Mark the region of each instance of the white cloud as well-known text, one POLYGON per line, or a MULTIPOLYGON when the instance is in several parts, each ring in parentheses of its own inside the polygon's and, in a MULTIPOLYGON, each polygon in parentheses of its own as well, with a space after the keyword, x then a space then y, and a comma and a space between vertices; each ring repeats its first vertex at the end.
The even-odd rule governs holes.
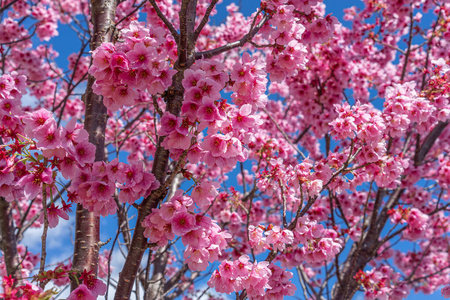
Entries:
POLYGON ((38 100, 35 96, 31 96, 30 94, 25 94, 27 95, 23 95, 21 99, 22 105, 23 106, 27 106, 36 107, 38 100))
POLYGON ((194 295, 194 299, 203 300, 209 299, 209 295, 215 296, 219 296, 226 300, 230 300, 234 298, 230 298, 232 297, 225 294, 220 294, 215 291, 215 289, 208 289, 208 287, 205 283, 198 288, 198 292, 194 295), (208 290, 207 292, 203 294, 203 293, 207 288, 208 290))
MULTIPOLYGON (((60 218, 58 227, 52 228, 48 228, 47 235, 47 250, 52 251, 56 248, 60 253, 60 249, 67 248, 67 243, 71 243, 71 236, 73 231, 74 225, 72 220, 67 221, 60 218)), ((20 243, 28 247, 29 251, 41 251, 41 239, 43 231, 43 227, 38 228, 31 228, 26 231, 22 240, 20 243)))

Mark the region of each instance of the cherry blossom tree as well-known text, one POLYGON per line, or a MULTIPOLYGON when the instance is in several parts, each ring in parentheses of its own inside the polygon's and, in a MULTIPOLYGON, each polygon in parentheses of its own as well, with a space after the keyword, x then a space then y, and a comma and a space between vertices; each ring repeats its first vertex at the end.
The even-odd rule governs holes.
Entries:
POLYGON ((247 15, 238 5, 217 0, 80 1, 62 0, 2 0, 0 10, 0 210, 2 298, 7 299, 226 299, 281 299, 295 296, 304 299, 351 299, 360 294, 366 299, 406 299, 411 291, 431 294, 440 289, 444 297, 450 297, 450 215, 449 211, 450 161, 450 102, 450 0, 363 0, 360 7, 346 8, 343 21, 328 13, 321 0, 262 0, 247 15), (64 222, 74 222, 70 257, 57 257, 58 264, 51 264, 48 234, 64 222), (61 65, 55 38, 63 31, 71 31, 79 48, 64 44, 66 65, 61 65), (23 245, 31 229, 40 229, 40 252, 35 253, 23 245), (116 279, 112 274, 112 260, 124 258, 116 279), (112 215, 108 223, 106 232, 101 221, 112 215))

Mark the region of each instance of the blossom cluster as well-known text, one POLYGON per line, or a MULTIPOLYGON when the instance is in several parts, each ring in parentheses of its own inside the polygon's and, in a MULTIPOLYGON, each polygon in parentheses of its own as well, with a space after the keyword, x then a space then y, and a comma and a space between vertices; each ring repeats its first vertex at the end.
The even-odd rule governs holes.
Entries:
POLYGON ((331 168, 323 161, 314 163, 308 158, 299 164, 294 166, 285 164, 282 158, 275 159, 271 158, 267 163, 266 170, 257 176, 257 180, 256 184, 259 189, 272 196, 276 195, 276 199, 281 202, 282 197, 286 197, 292 205, 291 209, 294 210, 297 208, 303 193, 303 197, 317 197, 322 190, 324 183, 328 182, 332 175, 331 168))
POLYGON ((23 25, 21 27, 18 22, 10 18, 6 18, 0 25, 0 42, 2 43, 6 43, 22 39, 28 35, 28 32, 23 25))
POLYGON ((211 123, 222 123, 225 119, 223 109, 221 110, 217 102, 221 97, 220 92, 224 87, 229 78, 226 76, 224 64, 212 59, 200 60, 189 69, 184 72, 184 78, 182 84, 185 90, 184 99, 181 111, 181 116, 185 116, 189 121, 194 122, 196 121, 203 122, 201 126, 203 128, 207 127, 211 123))
POLYGON ((80 56, 75 53, 73 53, 68 56, 69 65, 69 69, 73 72, 72 76, 72 80, 76 82, 80 81, 87 75, 89 68, 90 62, 90 58, 86 56, 80 56))
POLYGON ((67 300, 75 300, 80 299, 93 300, 97 299, 101 295, 105 295, 107 288, 106 284, 102 281, 96 278, 91 272, 87 272, 84 270, 80 277, 81 284, 77 288, 72 291, 67 300))
POLYGON ((234 167, 238 161, 243 162, 248 158, 248 150, 243 146, 252 140, 255 130, 255 125, 261 124, 259 118, 255 113, 257 107, 263 106, 265 102, 263 94, 267 80, 263 69, 263 65, 257 62, 257 58, 251 58, 248 53, 243 59, 243 63, 236 63, 229 78, 224 71, 224 65, 214 60, 199 60, 192 68, 185 71, 182 83, 185 90, 184 100, 181 109, 181 116, 177 117, 166 111, 161 119, 161 127, 158 133, 165 136, 162 146, 171 151, 173 159, 179 157, 183 151, 187 150, 187 160, 193 164, 203 160, 209 167, 234 167), (225 99, 220 99, 220 92, 231 78, 233 83, 232 90, 236 92, 231 94, 236 106, 228 104, 225 99), (196 138, 207 127, 207 134, 201 142, 195 144, 196 138), (252 84, 253 88, 249 90, 247 84, 252 84), (242 89, 237 88, 242 84, 242 89))
POLYGON ((118 197, 119 202, 132 204, 141 197, 147 197, 151 191, 159 188, 159 183, 153 174, 145 170, 142 162, 129 165, 121 162, 119 162, 117 158, 108 163, 102 162, 95 162, 89 165, 72 177, 72 183, 69 190, 74 198, 86 208, 98 215, 106 216, 115 213, 117 206, 114 197, 116 187, 120 189, 118 197))
POLYGON ((217 182, 212 182, 204 180, 199 184, 197 184, 194 188, 191 193, 191 196, 194 202, 202 211, 206 211, 207 209, 218 194, 217 187, 218 189, 219 185, 217 182))
POLYGON ((255 299, 263 300, 267 298, 279 300, 284 299, 285 296, 293 296, 296 290, 296 286, 289 281, 293 278, 292 272, 286 271, 272 263, 268 266, 271 271, 271 275, 269 278, 268 285, 272 288, 267 289, 264 296, 256 296, 255 299))
POLYGON ((351 106, 347 103, 340 105, 335 105, 338 116, 330 125, 332 129, 331 133, 338 139, 354 138, 358 137, 362 143, 366 143, 370 146, 376 146, 379 141, 384 137, 383 134, 386 127, 379 111, 367 104, 362 105, 358 102, 355 106, 351 106))
MULTIPOLYGON (((242 254, 272 252, 283 267, 302 267, 314 289, 322 267, 343 251, 343 241, 379 243, 374 259, 363 266, 353 279, 363 286, 366 299, 402 299, 413 286, 402 281, 396 271, 384 264, 395 255, 394 264, 408 279, 427 278, 413 283, 415 288, 429 294, 448 282, 448 233, 450 222, 445 211, 450 178, 450 163, 446 153, 450 148, 449 126, 443 131, 430 150, 424 147, 430 140, 429 131, 446 123, 450 117, 448 48, 450 7, 446 4, 436 6, 434 12, 439 16, 432 31, 419 29, 422 16, 416 10, 429 11, 432 1, 368 1, 365 9, 348 8, 345 19, 354 21, 351 29, 338 25, 334 17, 327 15, 321 0, 263 0, 258 11, 246 18, 234 3, 226 8, 230 15, 221 26, 204 25, 194 46, 196 54, 231 43, 247 45, 209 59, 197 59, 186 71, 182 65, 175 66, 181 43, 169 34, 168 23, 161 20, 161 13, 178 29, 183 21, 180 3, 167 0, 149 1, 141 11, 133 1, 122 1, 117 8, 115 19, 119 33, 114 39, 116 43, 104 43, 93 52, 93 65, 89 71, 96 79, 93 91, 103 96, 110 115, 106 132, 107 143, 118 145, 116 151, 129 151, 128 166, 116 159, 111 162, 94 162, 95 148, 77 119, 82 119, 84 107, 81 100, 72 96, 73 88, 86 78, 90 60, 80 54, 70 54, 68 72, 63 72, 52 62, 59 54, 48 45, 32 48, 31 34, 17 18, 34 18, 37 37, 46 41, 57 35, 56 23, 69 23, 78 13, 90 9, 86 1, 61 0, 57 2, 9 1, 8 15, 0 23, 1 56, 5 75, 0 77, 0 136, 4 144, 0 148, 0 194, 10 202, 16 223, 38 219, 32 226, 45 222, 41 211, 46 211, 49 227, 56 227, 60 219, 67 219, 72 204, 53 202, 59 175, 72 181, 68 190, 69 199, 102 216, 114 214, 118 203, 132 204, 160 186, 154 175, 147 171, 158 146, 168 150, 176 168, 186 179, 195 181, 193 191, 179 191, 152 211, 142 223, 151 248, 167 246, 178 236, 185 247, 184 260, 191 270, 204 271, 213 261, 223 261, 207 284, 219 292, 230 293, 244 290, 251 299, 280 298, 294 293, 292 274, 268 262, 257 262, 242 254), (390 243, 382 239, 386 231, 382 227, 373 237, 366 232, 370 214, 382 226, 386 216, 386 207, 394 228, 402 223, 401 238, 420 245, 409 253, 394 252, 390 243), (232 169, 249 159, 237 176, 244 193, 234 186, 219 193, 220 184, 226 181, 232 169), (38 100, 38 107, 21 110, 20 99, 26 90, 38 100), (368 103, 374 88, 385 101, 383 112, 368 103), (408 27, 412 28, 407 52, 400 49, 408 27), (269 75, 271 98, 282 96, 284 101, 268 101, 267 88, 269 75), (418 150, 426 150, 426 158, 417 162, 418 150), (413 46, 418 32, 426 42, 413 46), (146 12, 147 24, 140 23, 140 12, 146 12), (168 102, 174 90, 177 97, 180 103, 168 102), (398 205, 385 199, 399 196, 398 205), (231 92, 230 100, 222 99, 224 92, 231 92), (374 24, 370 19, 375 13, 379 16, 374 24), (44 207, 44 195, 52 200, 44 207), (60 115, 58 123, 52 114, 60 115), (370 181, 370 192, 364 190, 370 181), (436 188, 443 188, 437 197, 436 188)), ((84 271, 81 284, 69 297, 93 299, 104 293, 104 286, 84 271)), ((69 263, 43 273, 57 284, 67 284, 69 263)), ((195 29, 214 5, 207 0, 198 0, 196 10, 195 29)), ((44 298, 41 291, 25 284, 22 293, 44 298)), ((11 278, 4 278, 4 292, 13 295, 11 278)), ((25 272, 29 271, 31 258, 22 255, 25 272)), ((175 272, 168 262, 167 277, 175 272)), ((442 293, 450 297, 448 286, 442 293)), ((6 275, 3 261, 0 270, 6 275)))
POLYGON ((36 29, 37 36, 42 40, 47 41, 51 38, 58 35, 57 27, 58 27, 57 23, 61 15, 51 6, 46 6, 40 3, 37 5, 32 7, 31 12, 32 15, 38 22, 36 29))
POLYGON ((251 224, 248 229, 249 233, 249 243, 253 250, 255 254, 261 253, 268 249, 272 249, 275 251, 284 251, 286 246, 291 244, 294 240, 294 236, 291 230, 285 229, 282 230, 279 226, 269 226, 268 230, 261 226, 256 227, 251 224))
MULTIPOLYGON (((73 118, 63 127, 59 127, 51 112, 43 108, 30 112, 23 113, 20 104, 20 98, 24 92, 25 76, 0 76, 0 103, 2 118, 2 127, 1 134, 3 141, 8 143, 0 149, 2 156, 1 165, 0 195, 8 201, 16 199, 33 199, 40 195, 43 185, 47 186, 49 195, 54 192, 56 181, 56 170, 65 178, 73 180, 69 189, 71 193, 69 200, 79 203, 99 215, 115 214, 117 207, 113 197, 116 186, 122 190, 124 194, 118 196, 121 203, 132 203, 136 200, 147 195, 159 186, 153 174, 145 170, 141 162, 130 165, 119 163, 117 159, 109 163, 101 162, 94 162, 95 154, 95 146, 89 142, 87 131, 73 118), (41 155, 35 155, 29 152, 36 149, 41 151, 41 155)), ((68 219, 67 212, 71 209, 64 201, 62 210, 52 202, 47 209, 51 228, 57 226, 59 217, 68 219)))
POLYGON ((314 220, 311 220, 305 216, 298 219, 296 227, 293 232, 294 236, 293 245, 298 244, 304 245, 296 248, 290 247, 277 258, 280 260, 283 267, 295 267, 306 261, 310 266, 316 266, 332 260, 342 249, 342 241, 338 236, 337 232, 331 229, 327 229, 321 224, 314 220))
POLYGON ((113 112, 124 106, 132 106, 136 103, 140 91, 148 91, 151 95, 161 94, 172 84, 172 77, 176 71, 170 68, 170 64, 167 59, 169 54, 165 46, 166 38, 165 40, 166 33, 163 28, 150 26, 148 28, 136 21, 132 21, 127 28, 122 29, 121 33, 123 38, 123 42, 114 44, 110 43, 104 43, 93 51, 93 64, 88 72, 97 79, 92 89, 96 94, 104 96, 104 105, 113 112))
POLYGON ((437 179, 440 186, 444 188, 449 189, 450 187, 450 161, 447 159, 441 156, 439 160, 439 166, 437 172, 437 179))
POLYGON ((230 77, 233 82, 232 90, 234 93, 230 96, 236 105, 240 106, 244 104, 250 104, 254 111, 258 108, 264 107, 267 101, 267 96, 265 95, 266 85, 268 81, 264 68, 264 64, 255 57, 252 58, 249 53, 245 52, 242 57, 242 63, 236 63, 231 71, 231 75, 230 77))
POLYGON ((300 23, 298 18, 294 14, 295 7, 292 5, 278 5, 275 9, 271 18, 268 23, 273 29, 267 31, 267 38, 274 41, 275 46, 267 58, 267 65, 266 69, 269 74, 270 72, 270 79, 275 82, 281 82, 288 77, 297 75, 299 69, 305 69, 307 60, 306 55, 307 52, 306 47, 303 43, 304 39, 303 35, 305 31, 305 27, 300 23))
MULTIPOLYGON (((339 115, 330 125, 332 128, 332 133, 338 139, 343 139, 350 138, 355 147, 359 147, 360 149, 355 161, 361 165, 368 165, 358 172, 353 184, 366 180, 367 174, 371 174, 379 187, 391 187, 399 184, 399 177, 409 165, 409 160, 397 155, 385 155, 385 134, 396 135, 391 132, 390 126, 396 130, 400 130, 400 126, 389 124, 387 115, 389 110, 384 110, 382 114, 377 110, 368 104, 361 105, 358 101, 354 106, 350 106, 347 102, 341 105, 335 105, 337 111, 339 115), (357 177, 362 176, 362 178, 357 177)), ((346 161, 340 161, 340 166, 346 161)), ((393 114, 397 117, 399 113, 393 114)), ((347 157, 352 154, 348 152, 347 157)))
POLYGON ((27 282, 25 284, 15 287, 16 283, 16 280, 12 278, 12 275, 8 276, 2 276, 2 287, 3 291, 0 293, 0 297, 3 299, 13 300, 32 299, 48 299, 57 294, 57 291, 53 290, 44 291, 39 287, 34 285, 27 282))
POLYGON ((449 256, 445 248, 448 241, 444 238, 440 238, 430 244, 427 242, 420 243, 420 248, 415 251, 411 251, 405 252, 395 251, 394 260, 395 266, 400 269, 402 273, 409 277, 411 274, 416 278, 427 278, 426 282, 415 287, 416 289, 428 294, 434 292, 438 286, 446 284, 445 282, 448 280, 448 271, 449 265, 448 260, 449 256))
POLYGON ((409 225, 403 233, 405 239, 413 241, 421 239, 431 234, 431 228, 429 228, 429 216, 418 209, 417 208, 405 209, 401 206, 396 209, 389 211, 391 220, 394 223, 406 223, 409 225))
POLYGON ((385 109, 383 113, 387 126, 387 130, 391 136, 399 136, 408 129, 409 125, 413 122, 417 122, 420 130, 424 131, 434 123, 435 119, 430 119, 436 109, 429 101, 417 94, 415 82, 410 82, 402 85, 400 84, 394 84, 393 86, 386 89, 386 96, 385 109))
POLYGON ((381 299, 386 299, 400 300, 406 298, 409 294, 411 286, 405 283, 400 281, 400 275, 394 271, 391 267, 384 265, 384 266, 364 272, 360 270, 355 276, 355 279, 362 285, 365 290, 364 295, 364 299, 370 300, 381 299))
POLYGON ((220 263, 218 270, 214 271, 208 283, 208 286, 215 288, 217 292, 229 294, 246 289, 247 294, 250 299, 260 296, 264 296, 265 289, 271 288, 268 284, 272 272, 269 268, 269 262, 265 261, 251 263, 249 256, 244 255, 235 261, 231 261, 225 260, 220 263))
POLYGON ((225 232, 209 217, 201 213, 194 213, 195 206, 192 198, 183 194, 183 190, 178 190, 169 201, 163 203, 159 209, 153 209, 150 215, 147 216, 141 224, 145 227, 144 236, 148 238, 150 243, 160 247, 167 245, 168 241, 174 239, 176 235, 181 237, 183 243, 186 247, 183 256, 190 269, 204 271, 207 267, 209 262, 215 262, 227 246, 226 240, 232 236, 225 232))
POLYGON ((312 221, 307 217, 302 217, 297 221, 296 230, 294 230, 294 243, 298 242, 303 244, 302 255, 307 262, 315 262, 319 263, 323 261, 328 261, 334 258, 335 255, 339 253, 342 247, 342 242, 338 237, 336 232, 331 229, 325 229, 324 226, 316 221, 312 221))
POLYGON ((233 292, 238 292, 245 289, 249 299, 266 299, 268 296, 271 299, 283 299, 284 296, 291 296, 295 293, 296 287, 289 281, 293 276, 292 272, 285 271, 274 264, 264 261, 251 263, 248 255, 243 255, 234 261, 223 260, 219 266, 218 270, 214 271, 207 285, 213 288, 218 292, 229 294, 233 292))

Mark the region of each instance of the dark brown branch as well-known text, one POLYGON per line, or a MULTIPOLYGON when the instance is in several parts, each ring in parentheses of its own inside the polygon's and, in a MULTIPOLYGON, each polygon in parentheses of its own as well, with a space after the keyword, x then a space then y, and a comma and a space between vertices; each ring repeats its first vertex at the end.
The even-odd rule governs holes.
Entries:
POLYGON ((302 138, 304 137, 311 127, 311 125, 310 125, 306 127, 293 142, 295 144, 299 143, 302 138))
MULTIPOLYGON (((92 213, 84 209, 79 203, 76 212, 76 226, 74 252, 72 270, 79 274, 82 270, 92 271, 92 274, 96 275, 98 270, 99 238, 99 229, 100 225, 99 218, 92 213)), ((95 161, 103 161, 105 158, 105 134, 107 118, 107 110, 103 103, 102 97, 93 93, 92 88, 96 78, 89 76, 86 90, 84 96, 86 107, 84 127, 89 134, 89 141, 96 146, 95 161)), ((111 40, 114 30, 111 30, 115 17, 115 12, 117 5, 117 0, 108 1, 106 0, 91 0, 91 21, 93 24, 93 33, 90 46, 91 50, 95 49, 103 42, 111 40)), ((72 278, 71 289, 74 290, 78 285, 78 281, 72 278)))
POLYGON ((15 285, 20 285, 21 269, 19 265, 20 261, 19 254, 18 256, 16 237, 14 233, 15 228, 12 215, 12 208, 9 202, 8 202, 2 197, 0 197, 0 227, 1 241, 0 246, 4 256, 4 260, 6 268, 7 275, 11 275, 14 280, 15 278, 15 285))
POLYGON ((149 1, 155 10, 158 16, 164 23, 168 28, 172 35, 174 37, 177 44, 179 43, 179 35, 176 30, 170 22, 164 15, 159 8, 155 0, 149 0, 149 1))
POLYGON ((411 10, 410 15, 410 19, 409 38, 406 52, 403 66, 401 76, 400 81, 403 82, 406 72, 408 62, 411 51, 412 42, 413 34, 413 25, 414 21, 413 14, 413 10, 411 6, 410 8, 411 10))
POLYGON ((440 121, 439 122, 431 131, 426 137, 415 157, 414 160, 416 166, 417 166, 422 163, 422 162, 437 139, 443 131, 448 124, 448 121, 444 122, 440 121))
POLYGON ((220 47, 202 52, 196 53, 195 56, 196 59, 206 58, 210 58, 212 57, 228 51, 236 48, 241 47, 252 40, 253 38, 258 32, 262 27, 271 17, 269 14, 265 14, 261 21, 248 33, 238 41, 232 42, 220 47))
POLYGON ((183 0, 181 6, 179 14, 180 22, 180 33, 178 49, 178 61, 177 65, 182 68, 185 68, 191 58, 189 56, 193 55, 193 51, 195 47, 195 41, 192 39, 193 37, 195 27, 196 11, 197 0, 183 0))
POLYGON ((168 246, 165 248, 159 248, 157 253, 157 257, 153 263, 153 274, 146 290, 144 300, 160 299, 162 294, 164 293, 164 288, 166 284, 165 278, 167 269, 166 269, 168 257, 168 254, 166 250, 168 246))
POLYGON ((15 4, 15 3, 19 1, 20 0, 14 0, 10 2, 9 3, 2 7, 0 7, 0 14, 1 14, 5 11, 10 7, 15 4))
POLYGON ((186 271, 190 269, 188 268, 187 264, 184 264, 181 269, 167 281, 164 286, 164 292, 166 293, 172 289, 175 285, 175 284, 179 282, 182 277, 186 272, 186 271))
MULTIPOLYGON (((427 70, 428 68, 429 63, 429 59, 432 47, 431 47, 433 39, 435 36, 437 27, 441 18, 442 14, 441 10, 440 9, 436 20, 434 25, 433 26, 432 36, 430 38, 427 42, 428 47, 427 47, 425 63, 424 70, 427 70)), ((422 81, 420 89, 423 90, 425 86, 426 82, 426 77, 427 73, 425 72, 423 72, 422 79, 422 81)))
POLYGON ((176 291, 164 297, 164 300, 170 300, 174 299, 178 297, 184 292, 194 283, 195 279, 199 277, 200 276, 200 272, 198 271, 192 273, 189 279, 183 282, 180 282, 176 291))
POLYGON ((194 42, 197 41, 198 37, 200 34, 202 30, 209 20, 209 17, 211 13, 218 1, 219 0, 212 0, 210 5, 209 5, 205 14, 201 22, 195 31, 192 38, 194 42))
POLYGON ((419 277, 409 281, 409 283, 412 283, 424 280, 429 278, 435 275, 439 274, 443 274, 443 273, 445 270, 450 268, 450 266, 448 266, 443 268, 442 268, 432 273, 425 276, 419 277))
POLYGON ((379 214, 377 214, 378 209, 381 205, 386 190, 380 188, 378 191, 372 215, 370 219, 367 233, 363 232, 360 241, 354 244, 347 259, 342 266, 341 274, 343 274, 341 282, 340 282, 333 287, 332 295, 333 299, 350 299, 357 290, 358 288, 358 283, 354 277, 358 270, 362 270, 373 257, 385 240, 380 241, 379 238, 389 216, 387 212, 397 204, 405 189, 398 188, 392 193, 387 202, 381 210, 379 214))
MULTIPOLYGON (((175 177, 176 173, 166 181, 167 171, 169 159, 169 152, 160 145, 165 137, 159 137, 158 144, 154 157, 152 172, 157 180, 160 182, 160 188, 152 192, 138 207, 138 216, 135 229, 131 243, 131 247, 120 275, 114 300, 119 300, 130 299, 131 292, 135 281, 141 260, 147 248, 147 239, 143 235, 145 228, 141 225, 146 216, 163 201, 167 193, 167 187, 175 177)), ((180 23, 187 22, 180 26, 184 30, 180 30, 180 41, 186 38, 185 53, 181 50, 183 43, 178 43, 178 62, 176 63, 179 71, 172 77, 172 86, 165 92, 166 110, 176 116, 179 116, 184 94, 184 89, 181 82, 184 77, 184 70, 190 67, 194 61, 193 56, 194 48, 192 42, 188 42, 187 38, 192 36, 194 29, 196 4, 197 0, 192 0, 188 3, 183 2, 180 14, 180 23), (181 66, 184 60, 184 67, 181 66)), ((164 284, 163 279, 155 282, 154 278, 161 278, 160 272, 154 272, 150 281, 152 282, 147 290, 148 295, 158 295, 161 290, 159 285, 164 284)), ((158 257, 153 264, 156 271, 162 269, 164 262, 162 257, 158 257)))

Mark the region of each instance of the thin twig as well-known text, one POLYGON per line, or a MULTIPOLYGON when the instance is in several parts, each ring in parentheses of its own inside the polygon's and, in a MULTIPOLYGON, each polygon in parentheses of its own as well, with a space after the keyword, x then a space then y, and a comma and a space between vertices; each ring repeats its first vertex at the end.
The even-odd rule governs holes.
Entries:
POLYGON ((164 23, 168 28, 172 35, 174 37, 177 44, 179 43, 179 35, 176 30, 171 23, 161 11, 158 6, 155 0, 148 0, 151 4, 155 10, 157 14, 164 23))
MULTIPOLYGON (((41 275, 44 271, 46 258, 46 243, 48 227, 49 223, 48 222, 47 208, 46 199, 47 197, 46 184, 43 184, 42 193, 42 201, 44 217, 44 225, 43 232, 41 238, 42 246, 41 251, 40 267, 39 272, 41 275)), ((46 281, 42 281, 39 286, 43 289, 44 289, 47 282, 46 281)))
POLYGON ((209 5, 203 18, 201 22, 193 34, 192 39, 194 42, 197 41, 198 37, 200 34, 202 30, 209 20, 209 17, 216 4, 218 3, 218 0, 212 0, 210 5, 209 5))
POLYGON ((266 109, 266 108, 263 107, 262 109, 267 115, 274 124, 285 139, 294 149, 303 159, 306 159, 306 157, 301 150, 299 150, 297 146, 293 143, 287 135, 282 129, 276 121, 269 113, 266 109))
POLYGON ((251 41, 253 38, 262 27, 271 17, 271 15, 267 14, 265 14, 261 21, 248 33, 242 38, 238 41, 232 42, 220 47, 202 52, 196 53, 195 56, 196 59, 206 58, 210 58, 212 57, 228 51, 242 46, 251 41))

